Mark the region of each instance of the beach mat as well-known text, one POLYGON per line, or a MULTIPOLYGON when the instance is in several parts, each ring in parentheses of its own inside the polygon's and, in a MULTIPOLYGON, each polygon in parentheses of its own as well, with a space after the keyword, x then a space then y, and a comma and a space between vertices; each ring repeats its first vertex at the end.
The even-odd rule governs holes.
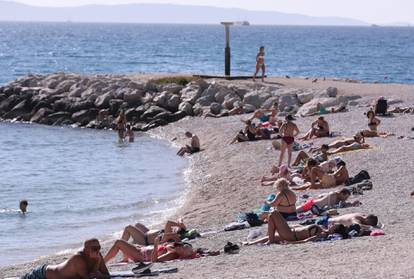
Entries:
POLYGON ((177 273, 178 272, 178 268, 169 268, 165 269, 161 269, 147 272, 139 273, 135 273, 131 271, 123 271, 115 272, 111 273, 111 278, 134 278, 149 277, 158 276, 161 274, 173 273, 177 273))

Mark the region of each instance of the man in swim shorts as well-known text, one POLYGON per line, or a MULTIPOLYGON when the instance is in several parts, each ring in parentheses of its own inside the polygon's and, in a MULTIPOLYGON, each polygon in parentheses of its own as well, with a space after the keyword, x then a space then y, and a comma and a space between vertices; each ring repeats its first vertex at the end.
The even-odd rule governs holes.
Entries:
POLYGON ((20 279, 51 279, 74 278, 90 278, 107 279, 111 278, 100 251, 101 247, 99 241, 96 239, 92 239, 85 241, 83 250, 71 257, 66 261, 57 265, 44 265, 35 269, 31 272, 21 277, 20 279))
POLYGON ((177 153, 177 155, 182 156, 183 156, 187 153, 189 154, 193 154, 199 152, 200 150, 200 141, 198 137, 198 136, 191 134, 193 133, 187 132, 185 134, 186 137, 191 139, 191 141, 190 145, 186 145, 186 146, 181 148, 177 153))
POLYGON ((359 224, 361 227, 366 228, 375 227, 379 225, 378 218, 376 215, 368 214, 370 215, 359 213, 353 213, 351 214, 347 214, 340 216, 329 218, 328 223, 330 225, 337 224, 341 224, 345 226, 350 226, 353 224, 359 224))
POLYGON ((328 137, 330 133, 329 125, 327 121, 325 120, 323 116, 319 116, 318 119, 311 124, 311 129, 302 137, 298 139, 303 140, 309 140, 315 137, 319 138, 324 137, 328 137))

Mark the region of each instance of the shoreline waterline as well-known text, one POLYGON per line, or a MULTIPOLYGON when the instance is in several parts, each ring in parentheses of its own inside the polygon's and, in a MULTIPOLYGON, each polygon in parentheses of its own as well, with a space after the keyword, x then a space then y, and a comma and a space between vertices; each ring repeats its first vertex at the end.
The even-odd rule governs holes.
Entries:
MULTIPOLYGON (((98 213, 98 219, 92 222, 93 226, 100 226, 99 223, 104 222, 102 225, 115 229, 102 233, 96 229, 95 234, 89 230, 83 237, 81 233, 75 241, 70 242, 66 239, 60 245, 59 242, 53 241, 50 251, 46 248, 45 252, 41 252, 38 258, 36 255, 33 259, 10 261, 6 261, 0 265, 0 268, 7 268, 18 265, 22 265, 48 258, 65 255, 69 252, 76 251, 82 244, 85 238, 96 237, 100 238, 106 244, 110 243, 118 236, 125 225, 131 223, 138 222, 142 222, 151 227, 161 225, 168 218, 174 215, 183 202, 183 197, 185 194, 187 186, 185 182, 185 174, 188 170, 189 166, 188 160, 177 159, 182 163, 165 165, 163 168, 167 166, 174 167, 166 173, 171 173, 172 178, 169 183, 175 184, 168 187, 165 193, 161 194, 163 186, 158 186, 160 193, 155 192, 153 193, 146 190, 142 193, 148 193, 143 196, 149 202, 144 201, 142 209, 136 208, 143 202, 137 201, 126 207, 121 205, 120 209, 113 208, 117 212, 123 213, 117 216, 112 214, 105 213, 107 210, 102 207, 98 210, 103 213, 98 213), (127 212, 135 212, 142 211, 142 214, 133 213, 130 218, 127 212), (126 216, 122 211, 127 209, 126 216), (172 193, 171 189, 176 189, 172 193), (149 207, 145 206, 147 203, 149 207), (106 223, 109 225, 104 225, 106 223), (52 252, 54 250, 57 252, 52 252)), ((5 125, 17 128, 23 125, 27 131, 38 129, 44 129, 53 130, 62 129, 63 133, 71 133, 71 132, 83 134, 87 134, 88 139, 93 140, 93 134, 105 135, 113 138, 114 143, 116 140, 116 132, 110 133, 103 131, 99 131, 91 129, 84 129, 78 128, 74 129, 70 127, 51 127, 37 124, 17 123, 9 123, 1 122, 0 126, 5 132, 5 125)), ((111 149, 121 148, 122 153, 133 151, 133 147, 144 143, 148 149, 148 144, 153 142, 157 145, 164 146, 159 153, 164 154, 161 156, 175 156, 174 147, 167 141, 160 138, 156 138, 146 134, 141 134, 136 139, 132 146, 127 146, 130 148, 119 147, 114 144, 111 149), (168 150, 169 155, 165 154, 165 150, 168 150)), ((31 218, 36 218, 40 228, 42 228, 42 213, 45 210, 39 211, 39 202, 35 199, 42 199, 42 194, 39 194, 37 198, 28 198, 29 202, 29 212, 25 219, 26 223, 31 218)), ((82 221, 78 219, 79 217, 74 218, 70 204, 69 211, 66 213, 60 209, 59 218, 64 218, 67 213, 70 220, 76 222, 68 227, 78 227, 83 228, 90 221, 82 221), (79 225, 75 225, 77 221, 79 225)), ((157 175, 152 178, 159 178, 161 184, 165 184, 163 176, 157 175)), ((5 219, 12 219, 17 216, 5 216, 3 213, 0 218, 5 219)), ((44 242, 44 247, 49 247, 48 242, 44 242)), ((46 224, 47 228, 51 221, 49 219, 46 224)), ((5 208, 12 208, 13 204, 10 205, 5 208)), ((82 232, 82 230, 76 229, 76 231, 82 232)), ((30 250, 24 253, 30 254, 30 250)), ((149 178, 149 174, 144 175, 149 178)), ((16 237, 15 241, 20 241, 16 237)), ((140 179, 136 182, 141 183, 140 179)), ((108 171, 113 168, 109 167, 108 171)), ((130 172, 127 168, 126 172, 130 172)), ((64 233, 60 235, 64 237, 64 233)), ((13 200, 18 199, 13 197, 13 200)), ((46 218, 47 214, 43 217, 46 218)))

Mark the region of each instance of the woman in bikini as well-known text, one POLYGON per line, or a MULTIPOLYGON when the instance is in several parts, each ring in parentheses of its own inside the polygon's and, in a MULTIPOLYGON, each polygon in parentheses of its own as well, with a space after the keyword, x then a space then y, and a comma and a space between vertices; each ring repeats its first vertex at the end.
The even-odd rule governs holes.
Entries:
POLYGON ((345 236, 346 232, 346 229, 344 225, 336 225, 332 226, 328 229, 324 229, 324 228, 318 225, 302 226, 294 227, 290 227, 287 222, 283 217, 278 211, 273 211, 269 217, 268 226, 268 236, 265 237, 252 242, 243 243, 246 245, 251 245, 263 243, 269 244, 273 244, 290 243, 295 244, 304 243, 326 237, 331 234, 337 233, 345 236))
POLYGON ((283 178, 279 178, 274 184, 275 188, 277 189, 278 193, 272 201, 268 202, 268 204, 280 213, 286 220, 297 217, 296 210, 297 195, 294 192, 290 190, 289 185, 289 181, 283 178))
POLYGON ((262 82, 264 82, 265 72, 265 58, 264 60, 265 54, 265 50, 264 46, 261 46, 259 50, 259 52, 256 57, 256 69, 255 73, 253 77, 253 81, 255 81, 257 75, 260 70, 262 70, 262 82))
POLYGON ((299 130, 297 126, 293 121, 293 116, 290 115, 286 116, 285 121, 281 126, 279 132, 282 137, 281 144, 280 156, 279 161, 279 166, 281 166, 283 162, 284 156, 287 149, 288 152, 288 162, 287 166, 290 167, 292 155, 293 146, 295 139, 295 137, 299 134, 299 130))
POLYGON ((245 121, 246 126, 245 129, 240 131, 236 136, 230 143, 231 144, 238 142, 255 141, 259 139, 258 137, 257 139, 258 129, 255 125, 251 120, 246 120, 248 121, 245 121))
POLYGON ((120 240, 128 241, 131 237, 134 243, 142 246, 146 246, 154 244, 156 237, 162 233, 163 235, 161 242, 165 242, 170 240, 179 241, 181 240, 181 235, 186 231, 186 227, 181 219, 179 219, 178 222, 171 221, 167 221, 164 230, 151 230, 144 225, 140 223, 135 224, 134 226, 130 225, 125 227, 122 235, 120 240))
POLYGON ((121 111, 119 116, 118 117, 117 122, 117 126, 119 141, 121 142, 122 140, 123 142, 126 137, 126 130, 127 120, 125 115, 123 111, 121 111))
POLYGON ((381 123, 381 121, 376 117, 375 113, 372 109, 367 112, 368 124, 369 129, 366 129, 360 132, 364 137, 386 137, 392 135, 384 132, 380 132, 378 131, 378 127, 381 123))
POLYGON ((158 236, 154 243, 153 247, 136 246, 127 242, 123 240, 116 240, 113 246, 109 249, 108 253, 104 256, 104 262, 107 263, 117 255, 120 250, 123 254, 123 258, 122 262, 128 262, 130 259, 134 262, 163 262, 175 260, 180 259, 192 259, 198 256, 196 251, 192 247, 189 243, 176 242, 172 242, 160 244, 158 236))

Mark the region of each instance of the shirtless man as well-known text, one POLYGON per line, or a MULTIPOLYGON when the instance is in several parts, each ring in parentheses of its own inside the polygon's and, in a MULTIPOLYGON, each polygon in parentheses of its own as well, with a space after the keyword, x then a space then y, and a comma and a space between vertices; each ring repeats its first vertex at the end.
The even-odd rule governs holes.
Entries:
POLYGON ((319 166, 313 167, 310 174, 311 182, 299 187, 291 188, 294 190, 300 191, 310 189, 318 189, 331 188, 345 183, 345 182, 349 177, 348 170, 346 169, 346 165, 344 161, 342 161, 337 164, 338 169, 333 174, 329 174, 325 173, 323 169, 319 166), (315 181, 319 178, 319 182, 315 181))
MULTIPOLYGON (((314 156, 312 156, 319 164, 328 160, 328 154, 329 146, 325 144, 321 146, 320 151, 319 153, 314 156)), ((297 166, 302 163, 303 163, 311 157, 303 150, 299 152, 297 157, 293 164, 293 166, 297 166)))
POLYGON ((323 118, 325 117, 320 116, 318 119, 311 124, 311 129, 302 137, 298 139, 303 140, 309 140, 313 138, 314 136, 318 138, 323 137, 328 137, 330 132, 328 122, 323 118))
POLYGON ((283 163, 284 155, 287 149, 288 153, 288 162, 287 166, 290 167, 292 155, 293 145, 295 140, 294 138, 299 134, 299 130, 296 124, 294 122, 293 124, 293 119, 292 115, 288 115, 287 117, 286 115, 285 121, 281 126, 279 131, 281 136, 282 136, 279 163, 279 168, 283 163))
POLYGON ((79 252, 61 264, 55 265, 44 265, 21 277, 21 279, 84 279, 95 278, 102 279, 111 278, 100 251, 101 247, 99 241, 96 239, 91 239, 86 241, 85 241, 83 250, 79 252))
POLYGON ((198 136, 191 134, 193 133, 187 132, 185 134, 186 137, 191 139, 191 141, 190 145, 186 145, 186 146, 181 148, 177 153, 177 155, 182 156, 183 156, 187 153, 189 154, 193 154, 199 152, 200 150, 200 141, 198 137, 198 136))
MULTIPOLYGON (((313 198, 309 199, 303 204, 295 209, 297 213, 301 213, 309 211, 316 206, 317 210, 321 210, 325 208, 331 208, 337 206, 341 203, 344 203, 350 197, 351 193, 348 189, 344 188, 343 189, 319 195, 319 196, 314 199, 313 198)), ((356 201, 352 203, 347 204, 351 206, 356 206, 360 205, 360 201, 356 201)))
POLYGON ((328 223, 330 225, 341 224, 347 227, 352 225, 353 224, 358 224, 362 226, 360 227, 367 228, 374 227, 378 226, 378 217, 372 214, 368 215, 360 213, 350 213, 352 214, 347 214, 340 216, 329 218, 328 223))

